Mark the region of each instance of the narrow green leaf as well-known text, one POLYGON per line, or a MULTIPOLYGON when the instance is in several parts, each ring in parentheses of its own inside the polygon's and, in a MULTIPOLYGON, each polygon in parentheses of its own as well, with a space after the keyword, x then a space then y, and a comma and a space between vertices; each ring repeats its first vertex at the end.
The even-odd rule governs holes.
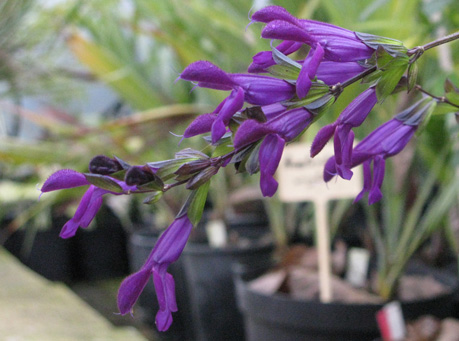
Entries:
POLYGON ((193 225, 196 226, 199 222, 201 220, 208 193, 210 185, 210 180, 197 189, 193 191, 192 195, 190 195, 191 201, 189 204, 187 212, 188 217, 193 225))
POLYGON ((123 190, 120 185, 119 185, 113 180, 106 176, 98 174, 84 173, 84 175, 88 181, 89 182, 99 188, 107 190, 111 192, 118 193, 123 193, 123 190))

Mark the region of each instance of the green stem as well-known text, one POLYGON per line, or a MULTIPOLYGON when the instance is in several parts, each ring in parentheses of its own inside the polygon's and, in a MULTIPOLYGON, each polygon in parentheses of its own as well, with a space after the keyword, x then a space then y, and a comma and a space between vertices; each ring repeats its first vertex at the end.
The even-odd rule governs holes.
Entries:
POLYGON ((349 79, 342 83, 338 83, 332 86, 330 86, 330 90, 332 93, 336 93, 336 92, 340 93, 344 90, 343 89, 352 84, 362 79, 368 75, 376 71, 377 70, 377 66, 376 65, 371 67, 359 74, 349 79))
POLYGON ((442 96, 440 97, 432 94, 424 89, 419 85, 415 85, 415 89, 427 95, 432 98, 436 99, 437 101, 442 103, 446 103, 457 108, 459 108, 459 106, 449 101, 446 97, 442 96))

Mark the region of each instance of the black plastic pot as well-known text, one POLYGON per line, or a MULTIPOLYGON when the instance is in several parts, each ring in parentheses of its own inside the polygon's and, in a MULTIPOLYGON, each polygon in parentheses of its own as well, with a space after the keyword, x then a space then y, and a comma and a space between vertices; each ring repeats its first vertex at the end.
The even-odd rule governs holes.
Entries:
POLYGON ((193 321, 195 329, 196 340, 242 340, 244 336, 243 322, 242 317, 237 308, 232 270, 235 263, 242 263, 248 268, 259 267, 271 263, 274 247, 273 243, 253 241, 247 245, 239 247, 213 248, 203 243, 188 243, 182 255, 183 262, 188 282, 193 321))
MULTIPOLYGON (((257 274, 251 273, 240 276, 236 281, 238 305, 243 314, 247 341, 261 340, 265 341, 300 340, 372 340, 380 336, 375 316, 377 311, 382 308, 383 304, 367 304, 323 303, 312 301, 295 299, 286 294, 279 293, 268 295, 252 290, 246 281, 255 278, 257 274)), ((427 314, 443 318, 451 315, 453 311, 453 291, 430 299, 426 299, 410 302, 402 302, 401 306, 406 320, 412 320, 427 314)))
POLYGON ((77 265, 78 280, 98 280, 126 276, 129 272, 127 249, 127 237, 119 218, 106 206, 102 206, 96 217, 96 226, 92 229, 80 229, 74 238, 75 254, 77 265))
POLYGON ((57 218, 53 220, 53 227, 42 229, 38 229, 32 226, 21 229, 17 231, 8 238, 4 244, 4 247, 19 259, 27 266, 39 274, 52 281, 60 281, 69 283, 75 279, 75 267, 73 253, 73 240, 64 240, 59 237, 59 232, 61 227, 65 222, 66 218, 57 218))
MULTIPOLYGON (((186 280, 181 259, 179 257, 178 261, 170 265, 167 271, 173 275, 175 282, 176 298, 179 311, 173 314, 173 322, 168 331, 164 332, 158 333, 158 338, 165 340, 183 341, 186 340, 194 340, 188 294, 186 284, 186 280)), ((130 263, 130 267, 132 272, 138 271, 144 263, 158 240, 159 233, 147 228, 135 232, 130 236, 128 251, 130 263)), ((159 307, 156 297, 153 281, 149 281, 143 291, 137 303, 143 311, 144 322, 152 326, 155 326, 155 317, 159 307)))

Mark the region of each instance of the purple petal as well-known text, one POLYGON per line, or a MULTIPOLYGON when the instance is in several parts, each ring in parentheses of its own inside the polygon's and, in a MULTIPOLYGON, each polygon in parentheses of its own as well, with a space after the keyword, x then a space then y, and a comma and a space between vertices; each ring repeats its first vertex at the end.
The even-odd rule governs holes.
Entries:
POLYGON ((323 60, 320 64, 318 68, 316 73, 318 79, 324 82, 328 85, 334 85, 338 83, 341 83, 351 78, 364 71, 366 69, 358 63, 354 62, 336 62, 323 60))
POLYGON ((146 268, 142 268, 141 270, 131 275, 124 279, 119 288, 117 301, 119 310, 122 315, 124 315, 131 312, 133 307, 138 299, 143 290, 147 283, 150 277, 151 269, 146 268))
POLYGON ((377 102, 375 87, 370 87, 355 98, 343 111, 338 118, 338 122, 341 124, 348 124, 353 127, 357 127, 361 125, 377 102))
POLYGON ((265 138, 260 147, 259 157, 260 167, 260 187, 263 195, 270 197, 274 195, 277 190, 278 184, 273 176, 275 173, 279 164, 283 151, 285 145, 285 141, 276 134, 270 134, 265 138))
POLYGON ((189 81, 198 82, 199 86, 216 89, 223 90, 231 90, 234 84, 228 74, 210 62, 206 61, 198 61, 191 64, 181 73, 180 78, 189 81))
POLYGON ((303 43, 309 45, 313 45, 314 41, 311 37, 307 32, 307 31, 297 26, 286 21, 279 20, 275 20, 268 23, 262 31, 262 37, 266 39, 275 39, 293 41, 303 43))
POLYGON ((89 226, 89 225, 92 221, 103 203, 102 194, 107 193, 107 191, 104 191, 100 189, 96 189, 86 210, 79 223, 80 227, 85 228, 89 226), (96 193, 96 191, 98 192, 102 191, 105 193, 98 194, 100 193, 96 193))
POLYGON ((362 190, 357 196, 354 200, 354 203, 360 201, 365 193, 370 191, 372 183, 372 174, 370 165, 370 161, 365 161, 363 164, 363 178, 364 176, 363 183, 363 188, 362 190))
POLYGON ((62 228, 59 235, 62 239, 67 239, 73 237, 76 233, 77 230, 79 226, 79 221, 75 221, 73 218, 69 220, 62 228))
POLYGON ((418 127, 414 126, 402 125, 391 134, 390 138, 385 139, 381 144, 382 149, 386 155, 386 157, 392 156, 397 154, 406 146, 413 136, 418 127))
POLYGON ((370 188, 368 200, 370 206, 371 205, 381 200, 382 196, 381 187, 383 182, 385 171, 385 160, 379 156, 374 159, 373 166, 374 175, 372 187, 370 188))
POLYGON ((331 124, 326 126, 325 126, 319 130, 313 141, 310 152, 310 155, 312 158, 319 154, 335 132, 336 126, 335 124, 331 124))
POLYGON ((290 14, 285 8, 278 6, 267 6, 257 11, 252 15, 251 20, 253 21, 267 23, 276 20, 283 20, 289 22, 293 24, 298 24, 299 20, 290 14))
POLYGON ((255 120, 245 120, 240 126, 235 134, 233 144, 236 150, 238 150, 254 142, 259 140, 268 134, 270 131, 266 126, 266 125, 255 120))
POLYGON ((277 78, 259 75, 245 74, 232 74, 231 77, 233 81, 243 88, 245 101, 254 105, 266 105, 271 104, 289 99, 295 94, 295 87, 283 80, 277 78))
POLYGON ((186 128, 183 136, 186 138, 192 137, 198 135, 205 133, 210 132, 213 122, 215 121, 216 115, 212 113, 207 113, 209 114, 204 114, 199 116, 186 128))
POLYGON ((224 135, 226 131, 226 127, 233 115, 243 107, 244 103, 244 91, 239 87, 233 90, 226 100, 211 127, 212 133, 212 142, 215 143, 224 135))
POLYGON ((335 158, 336 157, 332 156, 327 161, 324 167, 324 171, 323 176, 324 181, 326 182, 330 181, 333 177, 337 175, 336 164, 335 158))
POLYGON ((63 169, 54 173, 46 180, 41 189, 41 192, 48 192, 56 190, 66 189, 86 185, 90 184, 89 183, 83 174, 73 170, 69 169, 63 169))
POLYGON ((281 137, 287 142, 291 141, 297 137, 310 125, 314 118, 314 115, 304 108, 298 108, 286 111, 280 114, 276 117, 266 123, 266 127, 272 132, 277 134, 281 137))
POLYGON ((162 270, 158 271, 153 271, 153 278, 158 301, 160 309, 157 313, 156 318, 156 324, 159 331, 166 331, 171 325, 173 320, 172 316, 172 312, 177 311, 177 307, 175 295, 175 284, 172 275, 162 270))
POLYGON ((155 264, 169 264, 176 261, 182 252, 185 246, 192 228, 193 227, 186 214, 178 219, 177 217, 173 222, 160 237, 155 246, 149 258, 149 261, 155 264))
MULTIPOLYGON (((354 133, 349 129, 340 129, 339 133, 335 133, 334 143, 334 147, 336 166, 337 171, 340 177, 349 181, 352 177, 353 173, 350 169, 351 165, 352 150, 354 138, 354 133)), ((345 126, 346 128, 349 126, 345 126)))
POLYGON ((317 44, 313 50, 312 48, 308 55, 304 61, 303 65, 296 83, 296 93, 300 99, 305 97, 309 91, 312 84, 312 80, 315 76, 318 68, 322 60, 324 55, 324 51, 321 45, 317 44))
POLYGON ((78 206, 73 218, 72 218, 65 224, 60 233, 60 236, 65 239, 74 236, 80 224, 81 220, 86 213, 88 209, 89 204, 91 201, 94 191, 97 188, 92 184, 85 193, 82 198, 78 206))

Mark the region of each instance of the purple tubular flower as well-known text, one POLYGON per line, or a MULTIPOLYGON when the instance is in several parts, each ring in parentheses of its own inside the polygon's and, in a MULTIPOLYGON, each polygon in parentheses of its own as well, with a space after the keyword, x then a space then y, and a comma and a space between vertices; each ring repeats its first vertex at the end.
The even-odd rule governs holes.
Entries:
MULTIPOLYGON (((90 185, 88 189, 83 196, 77 209, 74 215, 63 227, 60 233, 60 237, 66 239, 74 236, 78 228, 79 227, 86 228, 91 223, 102 204, 102 196, 105 194, 110 193, 115 195, 126 194, 137 189, 137 186, 128 186, 122 181, 112 178, 122 189, 123 193, 116 193, 90 185)), ((63 169, 54 173, 46 180, 41 189, 42 193, 58 190, 72 188, 90 184, 82 173, 73 170, 63 169)))
POLYGON ((172 313, 178 310, 175 297, 175 283, 173 277, 167 271, 168 266, 177 260, 182 252, 185 246, 192 228, 192 225, 186 214, 177 218, 173 222, 160 237, 151 253, 139 271, 127 277, 121 284, 118 293, 118 307, 121 314, 124 315, 131 312, 134 306, 152 274, 159 305, 160 308, 156 316, 156 322, 158 330, 165 331, 169 328, 172 322, 172 313))
POLYGON ((233 143, 236 150, 241 149, 252 143, 264 138, 259 150, 260 176, 260 187, 264 196, 272 196, 277 190, 277 182, 273 176, 278 166, 285 144, 294 139, 304 131, 314 119, 314 115, 303 108, 299 108, 281 111, 281 105, 270 105, 262 108, 269 121, 263 123, 255 120, 248 120, 242 123, 235 134, 233 143))
POLYGON ((357 37, 355 33, 349 30, 329 24, 311 20, 297 19, 280 6, 270 6, 257 11, 252 16, 252 21, 259 21, 267 24, 262 33, 262 38, 285 40, 298 42, 306 44, 314 48, 318 44, 322 45, 325 54, 324 55, 325 60, 340 62, 358 61, 369 58, 373 54, 374 50, 367 46, 357 37))
MULTIPOLYGON (((394 118, 379 127, 359 143, 353 150, 351 160, 349 164, 351 168, 363 163, 364 171, 364 184, 363 189, 356 198, 355 201, 360 200, 367 191, 369 194, 368 199, 370 205, 378 201, 382 198, 381 187, 384 177, 385 167, 385 159, 399 153, 411 139, 417 129, 418 125, 409 125, 396 118, 394 118), (373 165, 373 173, 371 170, 371 165, 373 165)), ((339 174, 339 171, 335 155, 327 161, 324 170, 324 180, 328 183, 335 175, 339 174)))
POLYGON ((316 136, 311 147, 311 157, 313 157, 321 151, 333 134, 335 135, 334 144, 336 167, 338 174, 343 178, 349 180, 352 176, 351 165, 352 147, 354 136, 352 129, 361 125, 377 102, 376 92, 374 87, 370 87, 354 99, 343 111, 334 124, 325 126, 321 129, 316 136))
POLYGON ((254 105, 268 105, 289 99, 294 96, 296 87, 281 79, 259 75, 243 74, 230 74, 225 72, 210 62, 204 61, 199 61, 189 65, 181 74, 180 78, 188 81, 197 82, 198 86, 221 90, 231 90, 231 94, 221 103, 213 113, 215 118, 208 114, 205 118, 194 121, 185 132, 185 137, 193 136, 209 129, 211 124, 212 138, 214 144, 226 133, 226 127, 234 114, 242 108, 244 101, 254 105))

